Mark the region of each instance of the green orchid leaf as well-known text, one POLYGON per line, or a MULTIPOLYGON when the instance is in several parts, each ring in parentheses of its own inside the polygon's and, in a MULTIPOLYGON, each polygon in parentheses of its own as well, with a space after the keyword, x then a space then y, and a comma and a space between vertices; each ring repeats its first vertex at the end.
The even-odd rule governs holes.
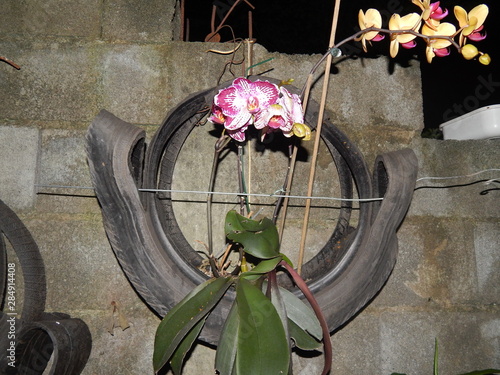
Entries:
POLYGON ((247 218, 239 214, 232 210, 226 215, 225 228, 225 233, 228 239, 241 244, 244 248, 245 252, 261 259, 269 259, 279 256, 279 237, 276 227, 270 219, 266 218, 258 221, 247 218))
POLYGON ((236 366, 237 374, 252 375, 287 374, 289 367, 290 352, 284 329, 279 316, 270 300, 255 286, 245 279, 239 279, 237 285, 237 293, 236 298, 240 320, 238 331, 236 366))
POLYGON ((204 325, 207 316, 206 316, 198 322, 184 338, 179 345, 173 354, 170 361, 170 366, 174 375, 181 375, 184 359, 186 355, 199 335, 204 325))
POLYGON ((281 262, 282 259, 281 256, 277 256, 277 257, 269 259, 265 259, 261 261, 253 268, 249 271, 245 272, 240 275, 240 277, 244 277, 257 275, 259 276, 263 274, 265 274, 275 269, 277 265, 281 262))
POLYGON ((232 375, 235 368, 235 360, 237 351, 238 329, 240 320, 239 319, 238 309, 236 301, 235 301, 232 306, 223 327, 216 352, 215 363, 215 368, 220 375, 232 375))
POLYGON ((317 340, 304 330, 301 328, 294 322, 290 319, 288 319, 288 327, 290 335, 296 346, 300 349, 310 351, 319 349, 323 344, 317 340))
POLYGON ((496 374, 500 374, 500 369, 486 369, 482 370, 479 370, 466 373, 459 375, 485 375, 496 374))
POLYGON ((293 263, 292 262, 285 254, 281 253, 280 254, 283 260, 287 263, 292 267, 293 267, 293 263))
MULTIPOLYGON (((292 366, 292 360, 291 356, 292 348, 292 342, 290 337, 290 333, 288 323, 289 319, 287 317, 286 307, 283 299, 281 295, 276 276, 276 271, 268 274, 268 282, 270 283, 265 286, 270 285, 269 292, 271 301, 277 312, 280 318, 282 324, 284 328, 289 350, 290 356, 290 366, 292 366)), ((292 373, 290 367, 290 374, 292 373)))
POLYGON ((226 278, 217 278, 208 280, 198 286, 191 292, 172 309, 166 315, 159 325, 156 332, 155 339, 153 357, 153 363, 154 371, 157 372, 169 361, 177 348, 194 327, 209 313, 222 297, 234 281, 230 276, 226 278))
POLYGON ((285 304, 288 317, 302 329, 306 331, 318 340, 322 340, 322 331, 321 326, 313 310, 291 292, 285 289, 280 287, 280 291, 285 304))

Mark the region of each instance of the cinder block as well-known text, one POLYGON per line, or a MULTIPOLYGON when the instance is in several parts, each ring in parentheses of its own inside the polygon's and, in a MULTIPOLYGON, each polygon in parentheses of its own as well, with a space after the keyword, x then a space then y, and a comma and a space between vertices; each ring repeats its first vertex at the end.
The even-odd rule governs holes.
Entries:
POLYGON ((166 94, 169 90, 169 80, 174 79, 166 74, 167 54, 168 49, 164 46, 154 45, 117 45, 103 48, 102 64, 98 65, 102 79, 102 98, 101 107, 111 112, 120 118, 131 123, 150 124, 160 124, 166 114, 168 101, 166 94))
POLYGON ((382 369, 381 374, 389 374, 393 372, 412 374, 419 374, 432 373, 435 339, 438 339, 439 357, 439 372, 445 374, 455 374, 490 368, 498 368, 500 356, 498 342, 500 335, 498 316, 498 311, 489 313, 467 312, 446 312, 424 313, 418 312, 384 313, 381 318, 381 353, 382 369))
MULTIPOLYGON (((110 302, 115 300, 128 309, 147 309, 139 298, 126 278, 117 261, 106 237, 100 216, 66 216, 58 214, 51 215, 45 212, 25 222, 39 246, 45 265, 47 277, 47 299, 46 310, 51 311, 78 310, 101 310, 111 308, 110 302)), ((71 197, 67 197, 67 204, 71 204, 71 197)))
POLYGON ((180 16, 175 13, 176 0, 151 0, 146 2, 139 0, 117 0, 119 1, 104 2, 102 30, 102 37, 106 39, 127 41, 148 42, 154 43, 171 41, 173 38, 173 19, 180 16))
POLYGON ((486 222, 476 224, 474 231, 474 245, 476 261, 479 295, 479 299, 485 304, 497 304, 499 300, 500 272, 498 272, 500 268, 500 223, 496 221, 488 223, 486 222))
POLYGON ((83 186, 88 187, 92 186, 87 162, 87 158, 85 150, 86 142, 85 137, 86 131, 79 130, 47 129, 42 131, 42 147, 40 169, 40 185, 47 185, 83 186))
MULTIPOLYGON (((347 124, 346 130, 360 131, 372 126, 380 131, 388 128, 400 130, 420 132, 423 128, 423 114, 421 92, 420 69, 417 63, 409 67, 394 66, 394 70, 389 73, 390 59, 384 58, 359 60, 338 59, 332 72, 328 93, 327 105, 334 123, 347 124), (367 78, 371 84, 367 87, 367 78), (411 86, 404 83, 412 82, 411 86)), ((303 55, 271 54, 257 44, 254 48, 255 57, 252 62, 257 63, 272 57, 272 60, 254 68, 254 75, 264 71, 268 76, 283 80, 294 79, 293 84, 300 88, 306 83, 309 72, 322 56, 318 55, 307 56, 303 55)), ((311 97, 319 102, 321 97, 323 78, 320 74, 324 69, 320 67, 315 74, 319 77, 311 92, 311 97)))
POLYGON ((90 121, 98 111, 98 92, 99 82, 96 67, 97 51, 92 44, 78 44, 58 39, 51 41, 38 41, 34 43, 27 41, 14 41, 0 45, 0 49, 4 44, 7 48, 6 53, 21 66, 21 70, 5 69, 0 70, 0 78, 2 82, 4 94, 0 103, 0 113, 3 118, 28 120, 41 122, 46 121, 90 121))
MULTIPOLYGON (((364 311, 339 331, 334 334, 331 339, 333 348, 333 353, 332 374, 383 374, 380 370, 380 353, 381 349, 380 336, 380 320, 378 316, 370 313, 368 311, 364 311)), ((320 373, 320 370, 315 372, 304 372, 304 374, 320 373)))
POLYGON ((35 184, 37 180, 36 172, 37 168, 40 146, 40 131, 36 128, 4 126, 0 126, 0 199, 2 200, 14 210, 19 209, 28 209, 34 204, 35 198, 35 184))
POLYGON ((64 1, 54 0, 50 0, 41 2, 36 0, 28 0, 20 2, 13 0, 3 0, 0 15, 0 34, 13 35, 48 36, 74 36, 91 38, 95 38, 99 36, 100 28, 100 21, 101 1, 97 0, 68 0, 64 1))
MULTIPOLYGON (((368 126, 374 126, 383 131, 388 128, 398 128, 402 130, 419 131, 423 129, 423 114, 421 94, 420 72, 418 64, 407 67, 394 66, 394 70, 390 71, 389 66, 391 62, 389 58, 380 58, 376 59, 364 59, 352 60, 346 59, 336 64, 337 74, 333 75, 329 87, 328 98, 328 107, 332 113, 333 121, 347 122, 352 129, 363 129, 368 126), (369 79, 369 89, 366 83, 369 79), (411 86, 406 82, 412 82, 411 86)), ((321 90, 316 90, 318 95, 321 90)))
POLYGON ((118 373, 141 374, 153 374, 152 358, 155 332, 160 320, 147 310, 131 310, 125 307, 123 312, 130 326, 125 330, 116 327, 111 335, 108 330, 112 319, 111 310, 94 311, 90 310, 76 311, 69 313, 74 317, 82 318, 89 327, 92 337, 92 351, 89 359, 81 375, 113 375, 118 373))
POLYGON ((371 305, 378 307, 419 306, 428 310, 432 310, 437 306, 462 305, 477 301, 477 281, 475 256, 473 248, 473 229, 467 221, 424 218, 414 219, 405 221, 398 234, 400 247, 396 266, 386 285, 371 305))

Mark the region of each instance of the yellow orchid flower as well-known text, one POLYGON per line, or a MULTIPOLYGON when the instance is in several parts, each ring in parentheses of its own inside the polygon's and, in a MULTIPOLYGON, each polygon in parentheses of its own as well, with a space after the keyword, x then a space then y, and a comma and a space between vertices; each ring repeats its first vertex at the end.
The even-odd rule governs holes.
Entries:
MULTIPOLYGON (((382 24, 382 18, 380 13, 377 9, 370 8, 365 13, 361 10, 359 11, 358 16, 358 20, 361 31, 371 27, 381 28, 382 24)), ((360 38, 364 51, 367 52, 366 41, 380 41, 385 37, 376 31, 369 31, 369 32, 362 34, 361 38, 360 38)))
MULTIPOLYGON (((449 55, 448 47, 453 43, 449 39, 435 38, 431 38, 427 40, 427 44, 426 53, 427 61, 430 63, 435 56, 441 57, 449 55)), ((442 23, 437 26, 436 30, 432 29, 427 25, 423 25, 421 33, 427 36, 447 36, 451 37, 456 33, 456 28, 453 24, 449 23, 442 23)))
MULTIPOLYGON (((398 14, 394 14, 389 21, 389 30, 412 30, 414 31, 420 28, 421 22, 421 17, 416 13, 411 13, 402 17, 398 14)), ((399 50, 399 45, 405 48, 413 48, 416 44, 414 40, 417 36, 404 32, 398 33, 392 33, 391 36, 390 51, 390 55, 394 58, 397 54, 399 50)))
POLYGON ((422 11, 422 18, 428 26, 432 28, 436 28, 439 24, 442 19, 448 15, 448 10, 444 9, 444 10, 440 7, 440 3, 439 1, 431 3, 430 0, 412 0, 412 3, 418 6, 422 11))
POLYGON ((483 27, 483 25, 488 15, 489 9, 487 5, 483 4, 474 7, 468 14, 463 7, 457 6, 454 7, 454 12, 457 19, 459 23, 460 29, 462 29, 459 41, 460 45, 464 45, 467 37, 469 37, 473 40, 480 40, 485 38, 480 33, 483 27))

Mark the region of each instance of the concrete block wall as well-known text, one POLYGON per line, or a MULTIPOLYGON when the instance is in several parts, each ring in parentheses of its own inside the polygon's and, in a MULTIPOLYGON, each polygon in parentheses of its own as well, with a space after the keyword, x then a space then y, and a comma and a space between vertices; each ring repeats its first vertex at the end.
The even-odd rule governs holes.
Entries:
MULTIPOLYGON (((167 111, 191 93, 214 86, 229 57, 205 52, 210 48, 225 49, 228 45, 176 42, 175 1, 110 0, 106 1, 23 1, 5 0, 0 8, 0 55, 9 57, 23 67, 19 72, 4 64, 0 64, 0 198, 16 211, 38 242, 47 269, 48 293, 46 311, 64 312, 87 321, 93 337, 93 351, 83 374, 150 374, 154 334, 160 319, 148 309, 130 286, 112 252, 103 229, 99 206, 91 189, 47 188, 35 185, 91 186, 84 149, 86 129, 101 107, 153 134, 167 111), (112 302, 118 302, 131 327, 123 331, 116 327, 111 336, 112 302)), ((481 192, 493 186, 470 182, 498 178, 498 172, 489 172, 464 180, 419 180, 410 211, 399 232, 400 250, 397 264, 386 286, 369 306, 332 337, 334 349, 333 374, 388 374, 395 372, 418 374, 431 373, 435 337, 439 340, 441 374, 454 374, 479 368, 500 367, 500 311, 499 304, 500 191, 481 192)), ((390 75, 386 58, 339 62, 330 87, 328 104, 333 120, 362 151, 370 167, 378 154, 411 146, 419 158, 419 177, 465 175, 489 168, 499 168, 500 153, 499 140, 453 142, 420 139, 423 121, 419 66, 415 61, 408 69, 397 66, 390 75), (370 90, 365 82, 370 76, 370 90)), ((294 78, 299 86, 319 57, 270 53, 256 44, 254 62, 274 58, 254 72, 271 69, 266 75, 281 79, 294 78)), ((212 374, 214 350, 198 344, 186 366, 186 374, 212 374)), ((297 374, 319 374, 322 358, 305 359, 294 356, 297 374)), ((314 89, 312 97, 319 98, 321 89, 314 89)), ((226 71, 223 79, 232 79, 226 71)))

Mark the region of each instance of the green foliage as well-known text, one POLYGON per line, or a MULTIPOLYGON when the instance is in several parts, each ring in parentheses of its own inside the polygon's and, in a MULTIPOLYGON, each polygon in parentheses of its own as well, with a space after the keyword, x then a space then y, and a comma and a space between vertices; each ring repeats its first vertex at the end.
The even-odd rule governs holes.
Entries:
POLYGON ((187 351, 186 348, 188 342, 184 341, 192 337, 190 333, 198 324, 209 313, 231 285, 234 280, 230 277, 223 278, 211 279, 200 285, 190 293, 164 317, 156 332, 153 356, 153 366, 156 373, 168 362, 179 348, 183 351, 187 351))
POLYGON ((252 269, 250 271, 244 272, 240 275, 240 277, 250 279, 254 279, 254 278, 250 276, 257 276, 259 277, 272 271, 277 267, 279 263, 282 259, 281 256, 276 256, 278 257, 263 260, 252 269))
POLYGON ((318 340, 322 340, 322 330, 317 317, 313 311, 301 300, 291 292, 285 289, 280 287, 280 293, 284 301, 286 308, 288 318, 296 324, 300 328, 305 331, 318 340))
POLYGON ((279 237, 276 227, 270 219, 266 218, 259 221, 249 219, 239 214, 232 210, 227 213, 225 224, 225 231, 227 238, 242 245, 247 253, 255 257, 262 259, 269 259, 279 256, 279 237))
POLYGON ((236 302, 234 302, 226 320, 219 341, 216 354, 215 363, 215 368, 218 370, 220 375, 229 375, 233 374, 233 370, 235 367, 235 362, 238 346, 238 336, 237 334, 240 323, 239 311, 236 302))
POLYGON ((289 365, 289 347, 281 320, 272 303, 258 288, 243 278, 237 282, 237 294, 236 301, 238 308, 239 319, 236 364, 236 374, 256 375, 271 374, 287 374, 289 365))
POLYGON ((184 358, 201 332, 208 316, 230 287, 235 287, 236 297, 222 330, 216 355, 215 368, 221 375, 251 375, 288 374, 291 361, 291 351, 292 343, 304 350, 316 350, 320 347, 323 331, 313 311, 291 292, 278 286, 276 279, 276 270, 282 264, 288 267, 290 261, 279 252, 279 239, 275 225, 268 219, 257 221, 246 218, 232 210, 227 214, 225 227, 227 237, 242 246, 245 251, 239 255, 249 254, 258 260, 252 269, 235 276, 213 278, 198 286, 190 293, 164 317, 156 332, 153 362, 155 373, 168 364, 175 375, 181 375, 184 358))

